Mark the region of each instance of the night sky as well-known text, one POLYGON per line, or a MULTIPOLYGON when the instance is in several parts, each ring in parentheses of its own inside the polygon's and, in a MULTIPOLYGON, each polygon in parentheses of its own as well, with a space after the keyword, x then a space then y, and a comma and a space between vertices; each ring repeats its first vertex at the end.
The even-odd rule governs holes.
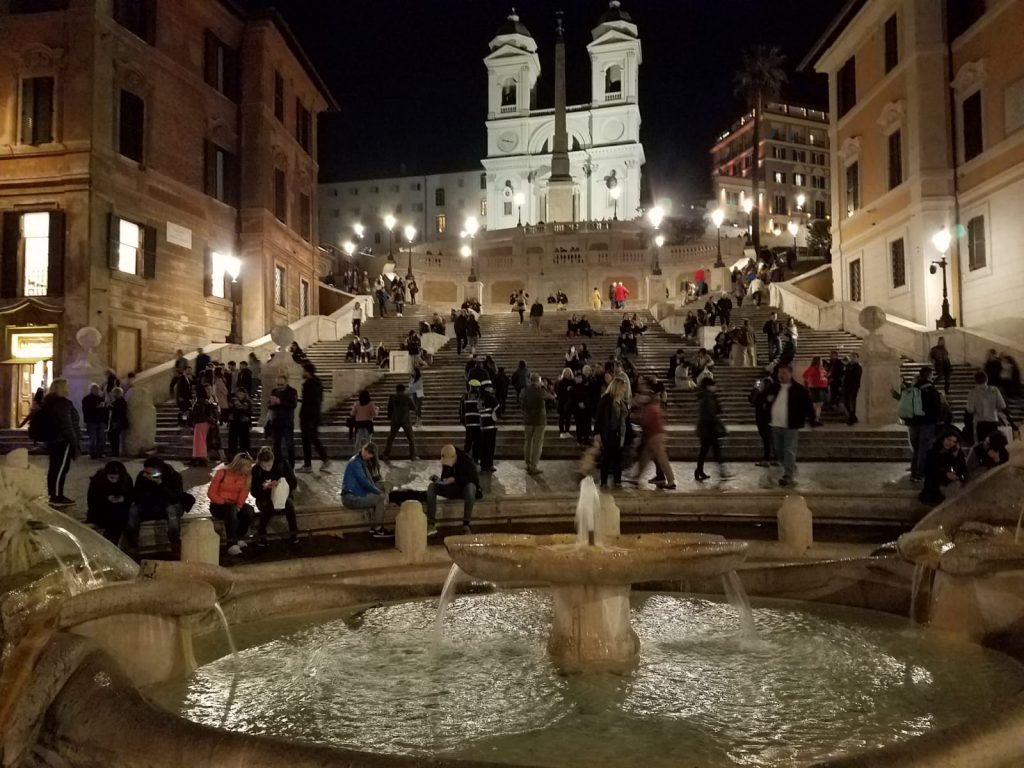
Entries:
MULTIPOLYGON (((274 5, 285 17, 340 104, 340 112, 321 118, 320 160, 322 181, 476 169, 485 150, 486 71, 482 62, 489 41, 510 10, 511 3, 492 0, 280 0, 249 0, 248 5, 274 5)), ((734 95, 733 80, 743 48, 760 43, 779 46, 786 55, 791 80, 784 93, 791 101, 826 106, 826 80, 820 76, 794 74, 796 67, 842 5, 841 0, 626 0, 622 4, 639 27, 643 56, 640 78, 641 135, 647 159, 644 174, 654 196, 681 199, 710 190, 708 150, 717 136, 742 112, 743 103, 734 95)), ((594 24, 607 7, 607 0, 519 0, 514 7, 538 43, 542 69, 538 91, 539 107, 552 107, 554 10, 565 10, 569 104, 589 101, 589 61, 585 47, 594 24)))

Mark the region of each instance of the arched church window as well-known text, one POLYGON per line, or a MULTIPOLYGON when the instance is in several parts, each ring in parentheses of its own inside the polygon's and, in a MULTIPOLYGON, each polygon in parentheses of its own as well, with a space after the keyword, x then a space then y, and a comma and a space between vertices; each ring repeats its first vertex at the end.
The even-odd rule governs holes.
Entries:
POLYGON ((618 65, 610 65, 605 72, 605 90, 606 94, 621 94, 622 90, 622 68, 618 65))
POLYGON ((501 89, 501 106, 516 106, 517 102, 517 86, 515 80, 510 78, 503 83, 501 89))

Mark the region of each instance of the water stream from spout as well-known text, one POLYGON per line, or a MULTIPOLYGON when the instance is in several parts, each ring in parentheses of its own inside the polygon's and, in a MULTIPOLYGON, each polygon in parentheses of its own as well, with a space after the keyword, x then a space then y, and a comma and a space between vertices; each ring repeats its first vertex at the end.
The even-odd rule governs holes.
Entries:
POLYGON ((594 545, 596 541, 596 527, 601 505, 600 493, 592 477, 585 477, 581 483, 575 518, 575 524, 577 536, 577 545, 582 546, 594 545))
POLYGON ((85 580, 85 586, 90 586, 94 584, 96 580, 95 574, 89 559, 81 542, 75 535, 68 530, 60 526, 54 525, 47 525, 49 529, 63 536, 72 542, 79 552, 82 562, 85 580))
POLYGON ((915 564, 913 573, 910 596, 909 620, 912 625, 917 623, 917 612, 919 595, 923 586, 928 568, 928 566, 922 563, 915 564))
POLYGON ((225 726, 232 708, 237 689, 240 667, 236 645, 225 614, 218 600, 213 607, 223 629, 232 658, 233 677, 229 693, 221 720, 221 727, 225 726))
POLYGON ((1024 522, 1024 502, 1022 502, 1021 507, 1021 511, 1019 515, 1015 532, 1014 541, 1015 544, 1019 543, 1020 536, 1021 530, 1022 522, 1024 522))
POLYGON ((439 602, 434 624, 433 649, 436 654, 439 650, 444 637, 444 619, 450 604, 454 598, 457 585, 465 574, 457 564, 453 564, 445 581, 439 602))
POLYGON ((53 547, 41 539, 36 542, 41 549, 56 561, 66 588, 69 594, 77 594, 81 585, 78 576, 74 571, 60 556, 53 547))
POLYGON ((730 571, 722 575, 722 583, 727 598, 732 606, 737 612, 740 622, 743 641, 756 642, 758 637, 753 617, 750 601, 740 578, 736 571, 730 571))

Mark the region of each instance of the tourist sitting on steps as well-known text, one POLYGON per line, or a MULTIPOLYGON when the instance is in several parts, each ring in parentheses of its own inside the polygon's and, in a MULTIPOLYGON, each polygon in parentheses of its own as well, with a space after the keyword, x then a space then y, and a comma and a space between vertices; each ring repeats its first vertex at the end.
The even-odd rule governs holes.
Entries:
POLYGON ((924 486, 918 498, 923 503, 931 505, 941 504, 945 499, 942 489, 947 486, 966 483, 967 479, 967 463, 966 458, 959 444, 959 433, 954 429, 945 429, 938 437, 927 452, 925 464, 924 486))
POLYGON ((252 468, 251 489, 259 515, 257 547, 268 547, 267 532, 269 520, 275 515, 284 513, 290 533, 289 544, 299 543, 297 519, 294 505, 291 497, 298 484, 296 476, 287 462, 277 458, 269 447, 264 447, 260 451, 252 468), (287 486, 287 492, 280 487, 281 482, 287 486))
POLYGON ((375 538, 389 538, 395 534, 383 526, 388 498, 388 489, 383 483, 379 484, 374 480, 371 466, 377 456, 377 450, 374 442, 364 442, 346 466, 342 486, 342 503, 345 508, 356 510, 372 510, 371 519, 370 535, 375 538))
POLYGON ((442 468, 440 477, 433 476, 427 490, 427 500, 428 536, 437 535, 436 520, 437 496, 447 499, 463 499, 463 532, 467 534, 471 533, 470 525, 474 506, 477 499, 482 497, 478 468, 470 455, 448 443, 442 448, 441 455, 442 468))
POLYGON ((181 475, 160 458, 152 457, 145 460, 142 471, 136 476, 133 499, 129 510, 126 532, 126 549, 131 554, 137 554, 140 527, 143 520, 166 521, 168 539, 173 551, 180 546, 180 518, 194 504, 194 498, 184 492, 181 475))
POLYGON ((240 556, 246 545, 245 538, 253 517, 253 509, 247 502, 251 486, 252 458, 246 453, 239 453, 233 459, 230 464, 216 471, 208 490, 209 506, 211 516, 224 522, 229 555, 240 556))
POLYGON ((86 522, 101 529, 105 538, 117 546, 128 523, 128 516, 133 496, 133 483, 124 464, 118 461, 110 461, 90 479, 87 495, 88 503, 86 522))

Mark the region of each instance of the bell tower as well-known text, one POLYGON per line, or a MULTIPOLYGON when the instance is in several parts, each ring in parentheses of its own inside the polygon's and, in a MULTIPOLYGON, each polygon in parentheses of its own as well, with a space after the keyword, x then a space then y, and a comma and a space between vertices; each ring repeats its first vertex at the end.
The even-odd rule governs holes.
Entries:
POLYGON ((535 87, 541 71, 536 42, 514 10, 498 30, 489 44, 490 53, 485 57, 484 62, 488 72, 488 120, 527 115, 535 101, 535 87))
POLYGON ((591 101, 595 109, 607 105, 638 104, 638 72, 642 59, 641 47, 637 27, 628 13, 622 9, 619 0, 611 0, 609 7, 592 31, 592 40, 587 47, 591 62, 592 74, 591 101))

